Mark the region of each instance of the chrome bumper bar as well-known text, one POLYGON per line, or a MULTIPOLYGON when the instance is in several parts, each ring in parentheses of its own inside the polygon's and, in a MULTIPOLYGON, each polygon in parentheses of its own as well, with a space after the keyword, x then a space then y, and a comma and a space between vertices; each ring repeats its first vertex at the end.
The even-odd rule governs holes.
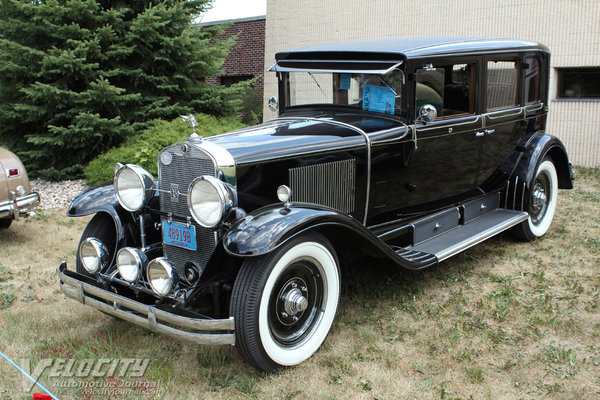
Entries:
POLYGON ((206 319, 186 317, 164 311, 153 306, 144 304, 76 279, 70 275, 75 273, 67 270, 66 261, 59 266, 60 289, 66 296, 111 315, 159 333, 200 344, 216 345, 235 344, 234 321, 233 317, 226 319, 206 319), (169 325, 179 326, 188 330, 174 328, 169 325), (206 333, 191 332, 191 330, 199 331, 206 333))
POLYGON ((8 200, 0 203, 0 218, 4 219, 5 218, 15 219, 20 216, 24 216, 28 215, 31 209, 39 205, 40 201, 39 194, 36 192, 35 192, 22 196, 17 197, 15 200, 8 200))

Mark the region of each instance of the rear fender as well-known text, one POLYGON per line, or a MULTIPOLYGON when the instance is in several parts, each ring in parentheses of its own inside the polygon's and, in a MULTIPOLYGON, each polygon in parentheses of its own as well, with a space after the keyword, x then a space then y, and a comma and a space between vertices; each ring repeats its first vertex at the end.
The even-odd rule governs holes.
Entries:
POLYGON ((555 165, 558 177, 560 189, 573 189, 573 178, 572 167, 569 162, 566 150, 562 142, 557 138, 553 136, 545 134, 537 134, 532 137, 525 147, 523 154, 518 163, 513 173, 513 177, 518 176, 519 180, 529 183, 533 181, 539 163, 546 157, 550 157, 555 165))

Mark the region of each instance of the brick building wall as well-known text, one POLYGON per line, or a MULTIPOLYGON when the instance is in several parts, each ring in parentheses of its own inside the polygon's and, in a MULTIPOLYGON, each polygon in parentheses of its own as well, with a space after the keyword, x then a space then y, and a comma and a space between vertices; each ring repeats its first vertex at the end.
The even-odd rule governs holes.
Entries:
POLYGON ((257 78, 253 86, 262 93, 264 86, 264 74, 265 70, 264 63, 265 58, 264 54, 265 48, 265 16, 254 17, 224 21, 218 21, 202 24, 206 26, 227 23, 231 24, 219 37, 223 39, 236 35, 239 35, 235 44, 223 63, 221 75, 205 80, 210 83, 228 85, 252 78, 257 78))

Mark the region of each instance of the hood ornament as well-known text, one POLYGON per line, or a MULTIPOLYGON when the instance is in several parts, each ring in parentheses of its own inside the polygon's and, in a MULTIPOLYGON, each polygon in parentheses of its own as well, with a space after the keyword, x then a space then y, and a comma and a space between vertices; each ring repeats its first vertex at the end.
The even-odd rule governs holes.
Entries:
POLYGON ((196 132, 196 128, 198 125, 193 114, 188 115, 190 116, 180 115, 180 116, 184 122, 189 123, 192 128, 193 132, 188 138, 189 141, 194 142, 198 142, 202 141, 202 137, 197 134, 196 132))

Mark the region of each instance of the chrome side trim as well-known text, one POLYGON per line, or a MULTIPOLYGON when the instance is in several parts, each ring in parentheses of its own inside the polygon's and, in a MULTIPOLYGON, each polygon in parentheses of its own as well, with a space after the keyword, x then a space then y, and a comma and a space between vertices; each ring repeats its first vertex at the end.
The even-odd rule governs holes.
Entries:
POLYGON ((371 183, 371 170, 372 146, 371 141, 369 137, 366 132, 359 128, 350 124, 345 123, 338 121, 329 120, 317 118, 295 117, 283 117, 276 120, 307 121, 313 121, 321 123, 326 123, 334 125, 342 126, 355 131, 361 134, 364 138, 366 142, 367 158, 367 177, 366 194, 364 216, 362 224, 366 226, 369 206, 370 191, 371 183))
MULTIPOLYGON (((450 123, 446 125, 441 124, 444 122, 443 116, 442 118, 438 118, 435 122, 439 122, 440 124, 433 126, 418 128, 413 123, 413 125, 419 133, 437 129, 452 128, 459 126, 465 125, 476 124, 482 118, 481 115, 478 115, 472 120, 456 123, 450 123)), ((461 133, 459 132, 448 132, 451 133, 461 133)))
POLYGON ((59 266, 59 282, 61 291, 68 297, 82 303, 114 316, 161 334, 196 343, 212 345, 235 344, 234 323, 234 318, 222 319, 198 319, 172 314, 152 306, 147 305, 80 281, 66 274, 66 261, 59 266), (204 331, 205 333, 192 332, 175 328, 165 324, 176 325, 191 330, 204 331))
POLYGON ((520 115, 524 113, 525 109, 524 107, 519 107, 517 111, 508 113, 509 112, 501 111, 494 111, 484 114, 484 117, 491 120, 499 119, 503 118, 512 117, 520 115))

